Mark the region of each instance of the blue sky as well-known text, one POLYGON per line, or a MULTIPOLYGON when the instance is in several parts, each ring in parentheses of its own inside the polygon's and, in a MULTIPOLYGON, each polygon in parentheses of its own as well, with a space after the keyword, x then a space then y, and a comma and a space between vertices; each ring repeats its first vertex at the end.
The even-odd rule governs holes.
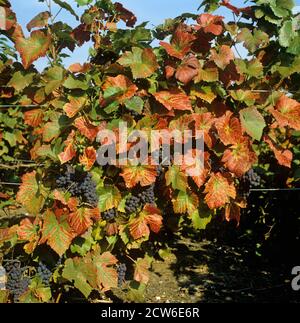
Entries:
MULTIPOLYGON (((203 11, 197 12, 198 7, 202 0, 117 0, 120 2, 127 8, 135 13, 138 18, 138 23, 149 21, 149 27, 160 24, 167 18, 173 18, 185 12, 196 13, 200 13, 203 11)), ((39 12, 47 10, 45 3, 38 2, 38 0, 10 0, 14 11, 16 12, 19 23, 24 27, 39 12)), ((90 45, 87 44, 77 49, 71 54, 71 57, 66 59, 64 63, 68 66, 76 62, 85 62, 88 56, 88 49, 90 45)), ((70 15, 67 11, 63 10, 60 14, 57 19, 64 21, 74 27, 78 25, 78 23, 74 17, 70 15)), ((232 16, 227 9, 221 8, 216 13, 221 15, 230 20, 232 16)), ((75 0, 63 0, 72 6, 76 12, 82 12, 82 8, 78 9, 75 0)), ((36 62, 36 68, 41 69, 45 66, 46 61, 43 57, 36 62)), ((244 1, 238 0, 232 0, 231 3, 239 7, 245 6, 244 1)), ((57 5, 53 4, 53 12, 56 13, 59 8, 57 5)), ((299 7, 300 12, 300 0, 296 0, 295 2, 299 7)))

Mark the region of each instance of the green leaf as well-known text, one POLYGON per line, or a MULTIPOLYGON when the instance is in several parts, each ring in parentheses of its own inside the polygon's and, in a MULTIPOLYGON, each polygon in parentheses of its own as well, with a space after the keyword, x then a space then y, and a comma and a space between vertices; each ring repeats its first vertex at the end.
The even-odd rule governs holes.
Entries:
POLYGON ((68 89, 76 89, 87 90, 89 87, 86 81, 82 80, 78 78, 76 78, 72 75, 69 75, 65 82, 63 84, 64 87, 68 89))
POLYGON ((263 117, 258 111, 255 107, 250 107, 244 109, 240 111, 240 116, 241 122, 243 127, 249 135, 253 138, 257 140, 260 140, 262 136, 263 130, 264 129, 266 125, 265 121, 263 117))
POLYGON ((176 190, 184 191, 185 192, 188 185, 187 181, 187 177, 185 173, 181 171, 179 166, 173 165, 172 167, 171 165, 165 175, 166 179, 166 184, 169 186, 171 184, 173 189, 176 190))
POLYGON ((9 132, 4 132, 3 136, 3 140, 4 139, 9 143, 10 147, 15 147, 17 142, 16 137, 17 136, 13 133, 9 132))
POLYGON ((94 0, 75 0, 78 5, 80 6, 84 6, 89 4, 94 0))
POLYGON ((132 97, 132 98, 125 101, 125 105, 127 109, 134 111, 140 114, 142 113, 144 105, 144 103, 143 99, 137 96, 132 97))
POLYGON ((46 95, 48 95, 58 88, 62 83, 64 78, 64 70, 62 67, 58 66, 55 66, 51 68, 47 70, 48 71, 44 74, 43 78, 46 83, 45 90, 46 95))
POLYGON ((157 69, 159 67, 156 58, 156 56, 151 48, 147 48, 143 49, 137 47, 133 47, 131 52, 126 51, 118 61, 122 65, 126 67, 130 67, 134 78, 146 78, 151 76, 157 69))
POLYGON ((27 27, 28 31, 31 31, 31 29, 39 27, 45 27, 48 23, 48 19, 50 18, 50 14, 47 10, 46 12, 42 12, 37 15, 28 23, 26 27, 27 27))
POLYGON ((208 213, 200 214, 199 210, 195 210, 191 215, 192 224, 194 228, 198 230, 202 230, 206 229, 206 226, 211 222, 212 218, 212 217, 211 213, 208 213))
POLYGON ((114 208, 118 208, 118 206, 121 200, 121 195, 117 187, 113 186, 106 186, 96 190, 99 195, 99 201, 98 205, 100 212, 103 212, 110 209, 114 208))
POLYGON ((238 34, 237 39, 238 42, 244 42, 244 46, 252 53, 256 51, 259 48, 263 47, 269 43, 269 39, 268 34, 260 30, 256 29, 254 29, 253 33, 247 28, 242 28, 240 33, 238 34))
POLYGON ((241 59, 236 59, 235 62, 237 66, 241 73, 247 74, 248 76, 256 78, 261 78, 263 75, 263 66, 261 62, 256 58, 253 59, 249 61, 241 59))
POLYGON ((199 200, 196 194, 190 192, 186 192, 180 191, 177 196, 173 201, 173 206, 175 214, 176 213, 186 213, 191 214, 198 208, 199 200))
POLYGON ((62 8, 66 10, 78 20, 79 20, 79 17, 78 16, 73 9, 71 5, 70 5, 64 1, 58 0, 53 0, 54 2, 62 8))
POLYGON ((88 282, 91 274, 95 270, 93 265, 89 262, 85 261, 85 259, 76 257, 77 258, 70 259, 70 258, 66 260, 62 275, 64 278, 72 282, 74 282, 74 285, 87 299, 93 289, 88 282))
POLYGON ((291 20, 284 22, 283 26, 282 27, 279 32, 279 42, 281 46, 286 47, 290 46, 291 43, 293 39, 296 35, 296 33, 293 29, 293 25, 291 20))
POLYGON ((7 85, 10 87, 12 87, 17 91, 15 92, 19 92, 23 90, 31 84, 32 84, 35 74, 33 73, 26 73, 26 71, 19 71, 15 73, 14 73, 12 77, 7 85))

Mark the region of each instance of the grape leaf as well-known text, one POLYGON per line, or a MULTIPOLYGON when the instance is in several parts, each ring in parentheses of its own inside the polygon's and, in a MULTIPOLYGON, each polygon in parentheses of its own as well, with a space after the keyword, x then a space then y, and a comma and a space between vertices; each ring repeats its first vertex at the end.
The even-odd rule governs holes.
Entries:
POLYGON ((143 49, 137 47, 133 47, 131 52, 126 51, 121 57, 118 61, 118 63, 126 67, 130 67, 134 78, 146 78, 151 76, 157 69, 159 67, 156 58, 156 56, 151 48, 147 48, 143 49))
POLYGON ((225 69, 228 64, 229 66, 230 61, 234 60, 234 54, 230 47, 226 45, 221 45, 219 48, 215 49, 211 49, 211 59, 219 68, 223 70, 225 69))
POLYGON ((42 12, 37 15, 28 23, 26 27, 29 32, 31 31, 31 29, 39 27, 43 27, 47 26, 48 22, 49 17, 50 19, 50 13, 47 11, 43 12, 42 12))
POLYGON ((197 208, 199 204, 199 200, 198 196, 194 193, 188 191, 186 192, 180 191, 177 195, 175 199, 173 200, 173 204, 174 212, 176 213, 180 213, 184 214, 185 213, 192 214, 197 208))
POLYGON ((274 153, 275 157, 280 165, 290 168, 291 168, 291 164, 293 159, 293 154, 290 150, 286 149, 284 149, 275 144, 268 136, 264 136, 264 141, 268 144, 270 148, 274 153))
POLYGON ((94 147, 87 147, 86 149, 85 147, 84 154, 80 156, 79 157, 79 161, 81 165, 85 166, 85 170, 88 171, 90 170, 96 161, 96 156, 97 158, 96 149, 95 151, 94 147))
POLYGON ((75 11, 73 9, 71 5, 64 1, 60 0, 53 0, 54 2, 62 8, 66 10, 78 20, 79 20, 79 18, 75 11))
POLYGON ((181 191, 186 191, 188 185, 187 178, 187 177, 185 173, 181 171, 180 167, 176 165, 171 165, 165 175, 166 181, 166 185, 168 185, 168 187, 171 183, 173 189, 175 190, 177 189, 181 191))
POLYGON ((82 235, 88 228, 92 226, 93 222, 91 218, 93 214, 93 209, 85 208, 82 207, 77 209, 73 212, 69 214, 68 218, 68 222, 70 226, 78 235, 82 235))
POLYGON ((121 200, 121 195, 117 187, 113 186, 106 186, 98 189, 97 188, 97 192, 99 196, 99 201, 98 205, 100 212, 103 212, 113 208, 118 208, 118 206, 121 200))
POLYGON ((210 209, 215 209, 223 206, 230 201, 230 198, 235 199, 236 195, 236 190, 233 181, 229 176, 223 175, 220 173, 213 173, 210 178, 208 182, 206 183, 204 193, 206 192, 205 201, 210 209))
POLYGON ((157 101, 158 101, 162 104, 170 111, 174 109, 177 110, 192 110, 192 106, 189 97, 182 91, 178 89, 173 89, 175 90, 157 92, 153 94, 157 101))
POLYGON ((290 98, 285 95, 282 95, 277 102, 275 108, 270 108, 269 110, 275 118, 279 126, 282 127, 288 126, 296 130, 300 130, 300 103, 295 100, 290 98))
POLYGON ((29 38, 17 37, 15 42, 15 46, 17 50, 20 54, 24 68, 28 69, 33 62, 39 58, 45 56, 50 45, 51 41, 51 36, 39 30, 37 30, 32 32, 29 38))
POLYGON ((253 165, 257 160, 256 154, 253 150, 250 142, 248 138, 244 138, 242 137, 238 143, 231 146, 230 149, 225 150, 224 155, 223 153, 222 161, 229 170, 237 176, 239 177, 246 173, 253 165))
POLYGON ((251 31, 247 28, 242 28, 240 32, 237 36, 237 42, 244 42, 244 46, 248 49, 250 53, 253 53, 259 48, 265 47, 269 42, 269 39, 268 34, 260 30, 256 29, 251 33, 251 31))
POLYGON ((16 201, 23 205, 29 213, 37 214, 42 208, 44 204, 45 200, 43 193, 45 194, 45 190, 43 186, 37 181, 36 171, 32 171, 32 172, 24 174, 22 177, 22 183, 20 187, 16 197, 16 201))
POLYGON ((260 140, 262 136, 263 130, 266 126, 266 125, 265 121, 263 117, 258 111, 255 107, 250 107, 244 109, 240 111, 240 118, 242 126, 245 130, 253 139, 260 140))
POLYGON ((43 119, 44 115, 42 109, 33 109, 35 110, 26 111, 24 114, 24 120, 25 124, 30 125, 28 126, 36 127, 40 125, 43 119))
POLYGON ((149 281, 150 275, 149 271, 150 265, 150 257, 147 257, 143 258, 138 258, 135 263, 134 278, 136 281, 142 283, 147 284, 149 281))
POLYGON ((34 78, 35 74, 33 73, 26 73, 26 71, 17 71, 19 72, 15 72, 10 80, 7 85, 10 87, 12 87, 17 91, 15 92, 20 92, 33 83, 34 78))
POLYGON ((142 186, 147 186, 153 184, 156 180, 157 173, 156 168, 156 166, 148 165, 141 165, 135 166, 131 165, 129 166, 124 166, 122 169, 122 173, 120 174, 123 178, 125 182, 126 186, 126 187, 131 188, 139 184, 142 186))
POLYGON ((98 133, 101 128, 93 125, 94 124, 91 124, 87 118, 83 117, 79 117, 75 120, 74 124, 76 128, 80 131, 80 133, 86 137, 92 142, 96 139, 98 133))
POLYGON ((69 225, 68 220, 68 214, 56 215, 50 210, 48 209, 45 213, 43 217, 42 237, 39 242, 39 244, 47 243, 59 256, 62 256, 68 249, 72 241, 76 235, 75 233, 69 225))
POLYGON ((208 13, 203 13, 205 14, 201 14, 197 19, 197 20, 199 27, 200 28, 206 33, 211 33, 217 36, 221 34, 223 30, 223 21, 224 17, 220 16, 213 15, 208 13))

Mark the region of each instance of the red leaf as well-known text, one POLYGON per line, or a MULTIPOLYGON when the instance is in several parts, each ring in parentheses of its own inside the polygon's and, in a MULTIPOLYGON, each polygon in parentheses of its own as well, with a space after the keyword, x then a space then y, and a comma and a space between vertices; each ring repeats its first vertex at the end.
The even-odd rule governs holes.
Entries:
POLYGON ((194 77, 198 75, 198 71, 200 67, 200 65, 198 59, 194 56, 190 56, 186 58, 185 58, 179 67, 177 68, 176 75, 175 75, 178 80, 185 84, 189 83, 194 77))
POLYGON ((156 180, 157 173, 156 166, 150 165, 143 165, 139 166, 125 166, 123 167, 121 175, 125 181, 126 187, 131 188, 135 186, 139 183, 142 186, 148 186, 154 183, 156 180))
POLYGON ((86 170, 89 171, 92 167, 94 164, 96 160, 96 150, 92 147, 87 147, 84 152, 84 154, 79 157, 80 164, 84 165, 86 170))
POLYGON ((35 110, 31 110, 24 113, 24 118, 25 124, 29 125, 33 127, 36 127, 40 125, 43 119, 44 115, 42 110, 40 109, 33 109, 35 110))
POLYGON ((120 19, 124 21, 125 22, 127 27, 133 27, 135 24, 137 20, 137 18, 132 12, 125 8, 124 7, 121 3, 117 2, 114 5, 116 10, 119 14, 120 19))
POLYGON ((0 199, 3 199, 8 200, 10 197, 8 194, 0 192, 0 199))
POLYGON ((66 163, 76 157, 76 151, 74 147, 74 140, 75 132, 73 129, 72 131, 69 135, 66 141, 64 142, 66 146, 63 152, 58 155, 59 159, 61 163, 62 164, 66 163))
POLYGON ((249 139, 244 137, 240 142, 232 146, 223 153, 222 161, 229 170, 237 176, 239 177, 246 173, 252 166, 257 160, 256 154, 253 150, 249 139))
POLYGON ((93 210, 88 208, 80 208, 69 214, 68 219, 70 226, 78 235, 82 235, 88 228, 92 226, 93 222, 92 220, 93 210))
POLYGON ((239 225, 240 221, 241 210, 239 206, 235 203, 231 203, 227 205, 226 204, 225 211, 225 218, 228 222, 234 220, 238 223, 236 224, 239 225))
POLYGON ((162 104, 170 111, 174 109, 179 110, 192 110, 192 106, 189 97, 183 92, 178 89, 173 89, 175 90, 165 91, 161 91, 153 94, 157 101, 158 101, 162 104))
POLYGON ((265 136, 264 139, 264 141, 268 144, 270 148, 274 153, 277 160, 279 164, 286 167, 291 168, 291 164, 293 159, 293 154, 290 150, 286 149, 283 149, 277 145, 267 136, 265 136))
POLYGON ((208 13, 203 13, 205 14, 201 14, 197 19, 199 26, 205 33, 211 33, 217 36, 221 34, 223 30, 223 20, 224 18, 225 17, 212 15, 208 13))
POLYGON ((95 139, 100 129, 99 127, 93 125, 84 117, 78 117, 75 121, 74 123, 76 128, 80 131, 80 133, 86 137, 91 141, 93 142, 95 139))
POLYGON ((221 207, 230 202, 230 198, 235 199, 236 195, 236 190, 232 178, 226 175, 222 175, 221 173, 213 173, 210 178, 208 182, 206 183, 204 193, 207 193, 205 197, 205 201, 210 209, 213 209, 221 207))
POLYGON ((67 200, 65 197, 65 194, 57 190, 54 190, 53 195, 55 199, 63 204, 64 205, 69 207, 70 211, 74 211, 76 210, 79 203, 78 199, 75 197, 71 197, 67 200))
POLYGON ((135 262, 134 280, 141 283, 147 284, 149 280, 149 272, 150 262, 148 258, 146 256, 145 258, 141 258, 137 259, 136 264, 135 262))
POLYGON ((203 131, 204 139, 205 144, 210 148, 212 148, 213 144, 213 138, 210 133, 210 131, 212 127, 215 122, 215 119, 210 112, 206 112, 208 113, 197 114, 193 114, 193 115, 195 122, 195 130, 198 130, 203 131))
POLYGON ((215 49, 211 49, 211 60, 215 62, 215 63, 220 69, 224 70, 226 67, 226 66, 230 64, 230 61, 234 60, 234 54, 230 47, 226 45, 222 45, 217 51, 215 49))
POLYGON ((159 232, 162 225, 162 218, 160 210, 154 206, 150 205, 151 204, 146 204, 143 210, 138 217, 138 218, 133 219, 130 224, 130 233, 135 240, 136 240, 145 236, 147 237, 150 233, 149 226, 152 232, 158 233, 159 232))
POLYGON ((224 145, 237 144, 241 139, 243 134, 241 125, 239 119, 235 117, 232 117, 232 112, 230 111, 226 111, 226 113, 215 121, 215 126, 218 132, 221 141, 222 141, 224 145))
POLYGON ((289 98, 285 95, 282 95, 277 102, 275 109, 271 107, 270 111, 273 115, 281 128, 282 127, 288 126, 296 130, 300 130, 300 103, 295 100, 289 98))
POLYGON ((176 30, 172 38, 171 43, 171 44, 162 41, 161 40, 160 45, 164 47, 168 54, 171 56, 182 60, 185 56, 191 49, 192 43, 196 38, 194 35, 188 32, 184 31, 184 26, 180 25, 176 30))
POLYGON ((70 36, 76 40, 79 46, 81 46, 86 42, 90 41, 91 33, 88 29, 90 27, 83 23, 82 23, 74 29, 73 30, 70 36))

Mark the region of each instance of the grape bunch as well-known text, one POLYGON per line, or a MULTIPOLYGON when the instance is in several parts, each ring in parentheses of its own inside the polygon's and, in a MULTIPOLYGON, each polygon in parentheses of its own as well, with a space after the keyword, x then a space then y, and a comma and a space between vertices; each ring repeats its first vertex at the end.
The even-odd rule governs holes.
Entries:
POLYGON ((155 200, 154 185, 151 185, 146 189, 142 191, 142 192, 138 194, 138 198, 139 198, 142 204, 147 204, 147 203, 151 204, 155 204, 155 200))
POLYGON ((102 213, 102 218, 107 221, 113 220, 117 215, 117 211, 114 207, 113 209, 108 210, 102 213))
POLYGON ((93 207, 96 207, 98 203, 98 197, 96 191, 96 185, 92 178, 92 176, 90 173, 86 173, 80 174, 74 170, 68 169, 65 174, 59 176, 56 181, 57 188, 70 192, 71 196, 81 196, 84 201, 93 207))
POLYGON ((40 277, 41 278, 44 285, 48 286, 50 281, 51 275, 52 277, 52 273, 51 271, 44 263, 40 262, 38 265, 37 272, 40 277))
POLYGON ((154 184, 146 188, 137 194, 133 195, 132 195, 128 198, 127 199, 125 205, 125 211, 129 213, 135 213, 138 209, 142 207, 146 204, 155 204, 155 186, 154 184))
POLYGON ((20 297, 28 288, 30 283, 30 279, 29 277, 25 277, 23 276, 24 270, 25 269, 21 267, 21 263, 18 261, 12 261, 5 265, 5 269, 7 273, 7 282, 6 286, 7 288, 13 296, 14 298, 14 302, 18 302, 18 301, 20 297))
POLYGON ((133 195, 128 198, 127 199, 125 205, 125 211, 129 213, 134 213, 139 209, 141 205, 140 200, 141 199, 136 196, 133 195))
POLYGON ((246 172, 240 180, 239 189, 240 195, 244 197, 244 198, 248 198, 250 193, 250 189, 258 187, 261 185, 261 177, 252 169, 250 169, 247 173, 246 172))
POLYGON ((122 263, 121 264, 117 266, 118 280, 118 287, 121 287, 125 279, 127 269, 126 264, 122 263))

